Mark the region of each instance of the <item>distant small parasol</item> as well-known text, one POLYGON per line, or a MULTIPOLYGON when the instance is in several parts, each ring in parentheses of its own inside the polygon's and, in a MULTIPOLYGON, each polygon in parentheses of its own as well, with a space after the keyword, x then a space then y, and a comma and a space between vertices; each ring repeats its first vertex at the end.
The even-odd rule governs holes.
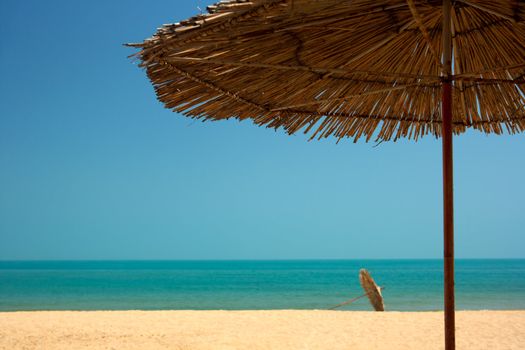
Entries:
POLYGON ((333 310, 352 303, 366 296, 368 297, 372 305, 376 311, 384 311, 384 305, 383 298, 381 294, 381 290, 385 287, 380 287, 376 285, 369 272, 365 269, 361 269, 359 276, 361 284, 365 292, 365 294, 359 296, 341 303, 329 308, 329 310, 333 310))
POLYGON ((376 311, 385 311, 383 299, 381 292, 381 287, 377 286, 370 274, 366 269, 361 269, 360 272, 359 277, 361 285, 375 310, 376 311))

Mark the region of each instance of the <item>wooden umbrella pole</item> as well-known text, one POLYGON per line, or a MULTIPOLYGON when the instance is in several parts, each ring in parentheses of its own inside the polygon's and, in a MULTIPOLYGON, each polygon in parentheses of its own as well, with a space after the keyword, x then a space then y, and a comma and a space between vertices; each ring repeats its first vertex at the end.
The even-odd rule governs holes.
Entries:
POLYGON ((444 292, 445 350, 455 350, 455 312, 454 289, 454 230, 453 207, 453 151, 452 110, 451 73, 452 42, 451 41, 451 0, 443 0, 443 71, 444 75, 442 91, 442 141, 443 163, 443 188, 444 232, 444 292))
POLYGON ((455 315, 454 286, 454 229, 453 206, 453 154, 451 108, 451 82, 443 82, 443 127, 442 131, 443 171, 443 201, 444 219, 444 291, 445 325, 445 350, 455 350, 455 315))

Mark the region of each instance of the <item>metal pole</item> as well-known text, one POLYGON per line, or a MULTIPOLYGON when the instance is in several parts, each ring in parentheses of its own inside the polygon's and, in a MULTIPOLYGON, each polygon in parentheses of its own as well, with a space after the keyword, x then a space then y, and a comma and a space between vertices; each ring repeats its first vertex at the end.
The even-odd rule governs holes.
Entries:
POLYGON ((454 289, 454 229, 453 206, 453 151, 452 108, 451 81, 450 79, 451 71, 452 49, 451 44, 451 0, 443 0, 443 72, 442 95, 442 141, 443 163, 443 199, 444 221, 444 309, 445 337, 445 350, 455 350, 455 312, 454 289))

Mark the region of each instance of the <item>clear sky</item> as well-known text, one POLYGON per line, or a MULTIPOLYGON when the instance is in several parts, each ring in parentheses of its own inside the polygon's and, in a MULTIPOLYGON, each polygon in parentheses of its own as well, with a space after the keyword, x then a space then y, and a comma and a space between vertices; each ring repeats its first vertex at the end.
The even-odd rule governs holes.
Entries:
MULTIPOLYGON (((0 259, 282 259, 315 258, 440 258, 442 253, 441 156, 440 141, 428 136, 419 142, 373 143, 327 140, 310 142, 302 135, 293 136, 235 121, 211 123, 194 122, 161 107, 144 72, 126 57, 134 51, 121 45, 126 42, 138 42, 151 35, 159 25, 188 18, 210 2, 197 0, 141 1, 1 0, 0 13, 0 259)), ((456 256, 460 258, 525 258, 525 136, 488 136, 471 131, 455 139, 456 256)))

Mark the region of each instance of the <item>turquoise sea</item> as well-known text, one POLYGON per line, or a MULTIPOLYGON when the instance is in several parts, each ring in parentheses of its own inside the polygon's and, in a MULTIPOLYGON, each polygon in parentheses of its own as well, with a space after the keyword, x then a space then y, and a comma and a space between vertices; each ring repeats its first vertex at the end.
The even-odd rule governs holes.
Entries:
MULTIPOLYGON (((0 262, 0 311, 31 310, 125 310, 130 309, 153 310, 176 309, 324 309, 362 294, 358 276, 359 268, 367 268, 378 284, 386 288, 383 293, 387 310, 442 310, 442 260, 295 260, 291 261, 36 261, 0 262)), ((525 309, 525 260, 456 260, 456 289, 457 309, 525 309)), ((371 310, 367 300, 363 298, 343 309, 348 310, 371 310)))

